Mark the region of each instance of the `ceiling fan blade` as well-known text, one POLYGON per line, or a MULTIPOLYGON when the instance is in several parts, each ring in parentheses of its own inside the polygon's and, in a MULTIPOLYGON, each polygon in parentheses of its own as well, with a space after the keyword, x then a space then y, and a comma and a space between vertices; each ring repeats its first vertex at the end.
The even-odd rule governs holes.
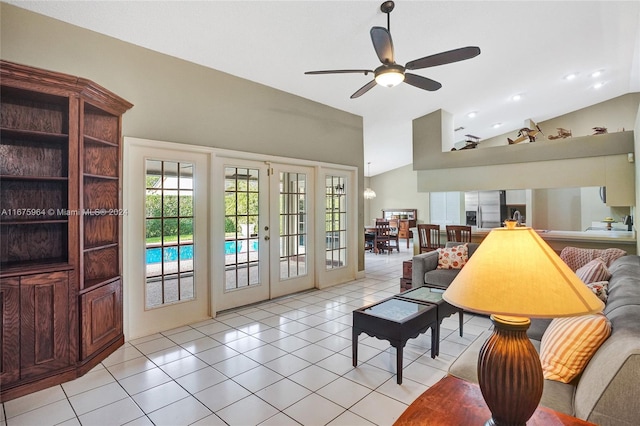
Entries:
POLYGON ((441 83, 431 79, 421 76, 414 74, 409 73, 405 73, 405 77, 404 82, 413 86, 429 91, 436 91, 442 87, 441 83))
POLYGON ((377 55, 380 61, 384 64, 389 64, 394 63, 394 56, 393 45, 390 33, 386 28, 382 27, 371 27, 370 33, 373 45, 377 55))
POLYGON ((361 96, 367 92, 377 84, 375 80, 375 79, 366 84, 355 92, 350 98, 353 99, 357 98, 361 96))
POLYGON ((308 71, 303 74, 305 74, 309 75, 330 74, 334 74, 355 73, 362 73, 366 75, 369 73, 374 73, 374 71, 372 70, 356 69, 346 69, 344 70, 330 70, 312 71, 308 71))
POLYGON ((405 66, 406 69, 414 70, 442 65, 459 61, 470 59, 480 54, 480 48, 475 46, 470 46, 440 53, 428 56, 408 62, 405 66))

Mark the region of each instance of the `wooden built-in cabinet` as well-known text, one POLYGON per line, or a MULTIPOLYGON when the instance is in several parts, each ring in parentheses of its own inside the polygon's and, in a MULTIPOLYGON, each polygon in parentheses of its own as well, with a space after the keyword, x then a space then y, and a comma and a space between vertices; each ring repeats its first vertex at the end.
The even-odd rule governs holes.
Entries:
POLYGON ((122 320, 121 236, 122 232, 121 189, 121 116, 133 105, 91 81, 68 75, 1 61, 0 168, 0 301, 1 316, 0 399, 4 401, 74 378, 88 371, 123 343, 122 320))

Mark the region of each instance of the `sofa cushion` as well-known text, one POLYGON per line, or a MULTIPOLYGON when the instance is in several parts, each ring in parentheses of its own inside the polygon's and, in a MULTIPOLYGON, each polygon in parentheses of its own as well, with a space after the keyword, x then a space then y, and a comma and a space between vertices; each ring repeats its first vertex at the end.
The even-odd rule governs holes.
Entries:
POLYGON ((460 271, 460 269, 435 269, 425 273, 424 280, 425 284, 429 286, 433 286, 446 289, 451 283, 455 278, 460 271))
POLYGON ((463 244, 448 248, 441 248, 437 249, 438 253, 438 264, 437 269, 462 269, 468 260, 468 244, 463 244))
POLYGON ((545 332, 542 338, 540 348, 540 358, 545 379, 556 380, 567 384, 580 374, 593 355, 601 345, 609 336, 611 332, 611 324, 605 315, 599 314, 554 319, 545 332))
POLYGON ((586 284, 593 292, 599 299, 606 303, 607 301, 608 296, 607 291, 608 285, 608 281, 599 281, 595 282, 586 284))
POLYGON ((601 281, 607 281, 611 278, 611 274, 608 269, 605 262, 600 258, 596 258, 580 268, 575 271, 577 276, 586 284, 601 281))
POLYGON ((572 247, 564 247, 560 254, 561 258, 574 272, 591 261, 596 258, 602 258, 604 261, 606 266, 610 266, 617 258, 627 255, 625 251, 617 248, 599 249, 591 249, 572 247))

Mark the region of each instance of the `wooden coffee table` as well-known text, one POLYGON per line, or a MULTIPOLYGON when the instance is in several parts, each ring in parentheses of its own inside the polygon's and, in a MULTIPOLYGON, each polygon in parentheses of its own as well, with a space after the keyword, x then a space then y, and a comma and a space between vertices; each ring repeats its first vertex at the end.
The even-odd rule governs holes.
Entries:
POLYGON ((424 286, 409 290, 395 296, 405 299, 430 303, 437 305, 437 316, 438 322, 436 330, 436 348, 435 355, 439 356, 440 334, 440 326, 444 318, 448 317, 456 313, 459 313, 459 335, 463 337, 463 325, 464 321, 463 316, 463 309, 459 308, 448 303, 442 297, 443 292, 435 291, 429 287, 424 286))
POLYGON ((409 339, 414 338, 431 328, 431 357, 435 359, 437 348, 437 308, 435 304, 401 298, 397 295, 374 304, 353 310, 352 348, 353 366, 357 367, 358 336, 363 332, 370 336, 389 341, 391 345, 397 349, 397 383, 402 384, 403 349, 409 339))
MULTIPOLYGON (((483 398, 481 391, 478 385, 466 381, 452 376, 447 376, 431 387, 413 402, 403 413, 394 424, 394 426, 422 426, 426 425, 435 426, 482 425, 492 416, 483 398)), ((527 423, 527 426, 548 426, 567 425, 584 426, 593 424, 553 410, 544 406, 539 406, 527 423)))

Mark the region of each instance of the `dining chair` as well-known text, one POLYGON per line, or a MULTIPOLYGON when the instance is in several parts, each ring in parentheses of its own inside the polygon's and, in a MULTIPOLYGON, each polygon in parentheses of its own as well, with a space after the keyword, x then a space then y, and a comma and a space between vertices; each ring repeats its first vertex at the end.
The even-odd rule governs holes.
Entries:
POLYGON ((376 221, 376 231, 374 241, 374 250, 377 255, 381 251, 387 250, 388 254, 390 254, 392 247, 390 243, 391 238, 390 235, 390 227, 388 221, 376 221))
POLYGON ((461 225, 446 225, 447 240, 453 242, 471 242, 471 237, 472 233, 471 230, 471 226, 461 225))
POLYGON ((419 239, 420 253, 423 253, 433 251, 440 247, 440 225, 432 224, 418 224, 417 226, 419 239))
POLYGON ((399 253, 399 229, 400 221, 397 219, 391 219, 389 220, 390 232, 390 243, 394 243, 392 245, 399 253))

